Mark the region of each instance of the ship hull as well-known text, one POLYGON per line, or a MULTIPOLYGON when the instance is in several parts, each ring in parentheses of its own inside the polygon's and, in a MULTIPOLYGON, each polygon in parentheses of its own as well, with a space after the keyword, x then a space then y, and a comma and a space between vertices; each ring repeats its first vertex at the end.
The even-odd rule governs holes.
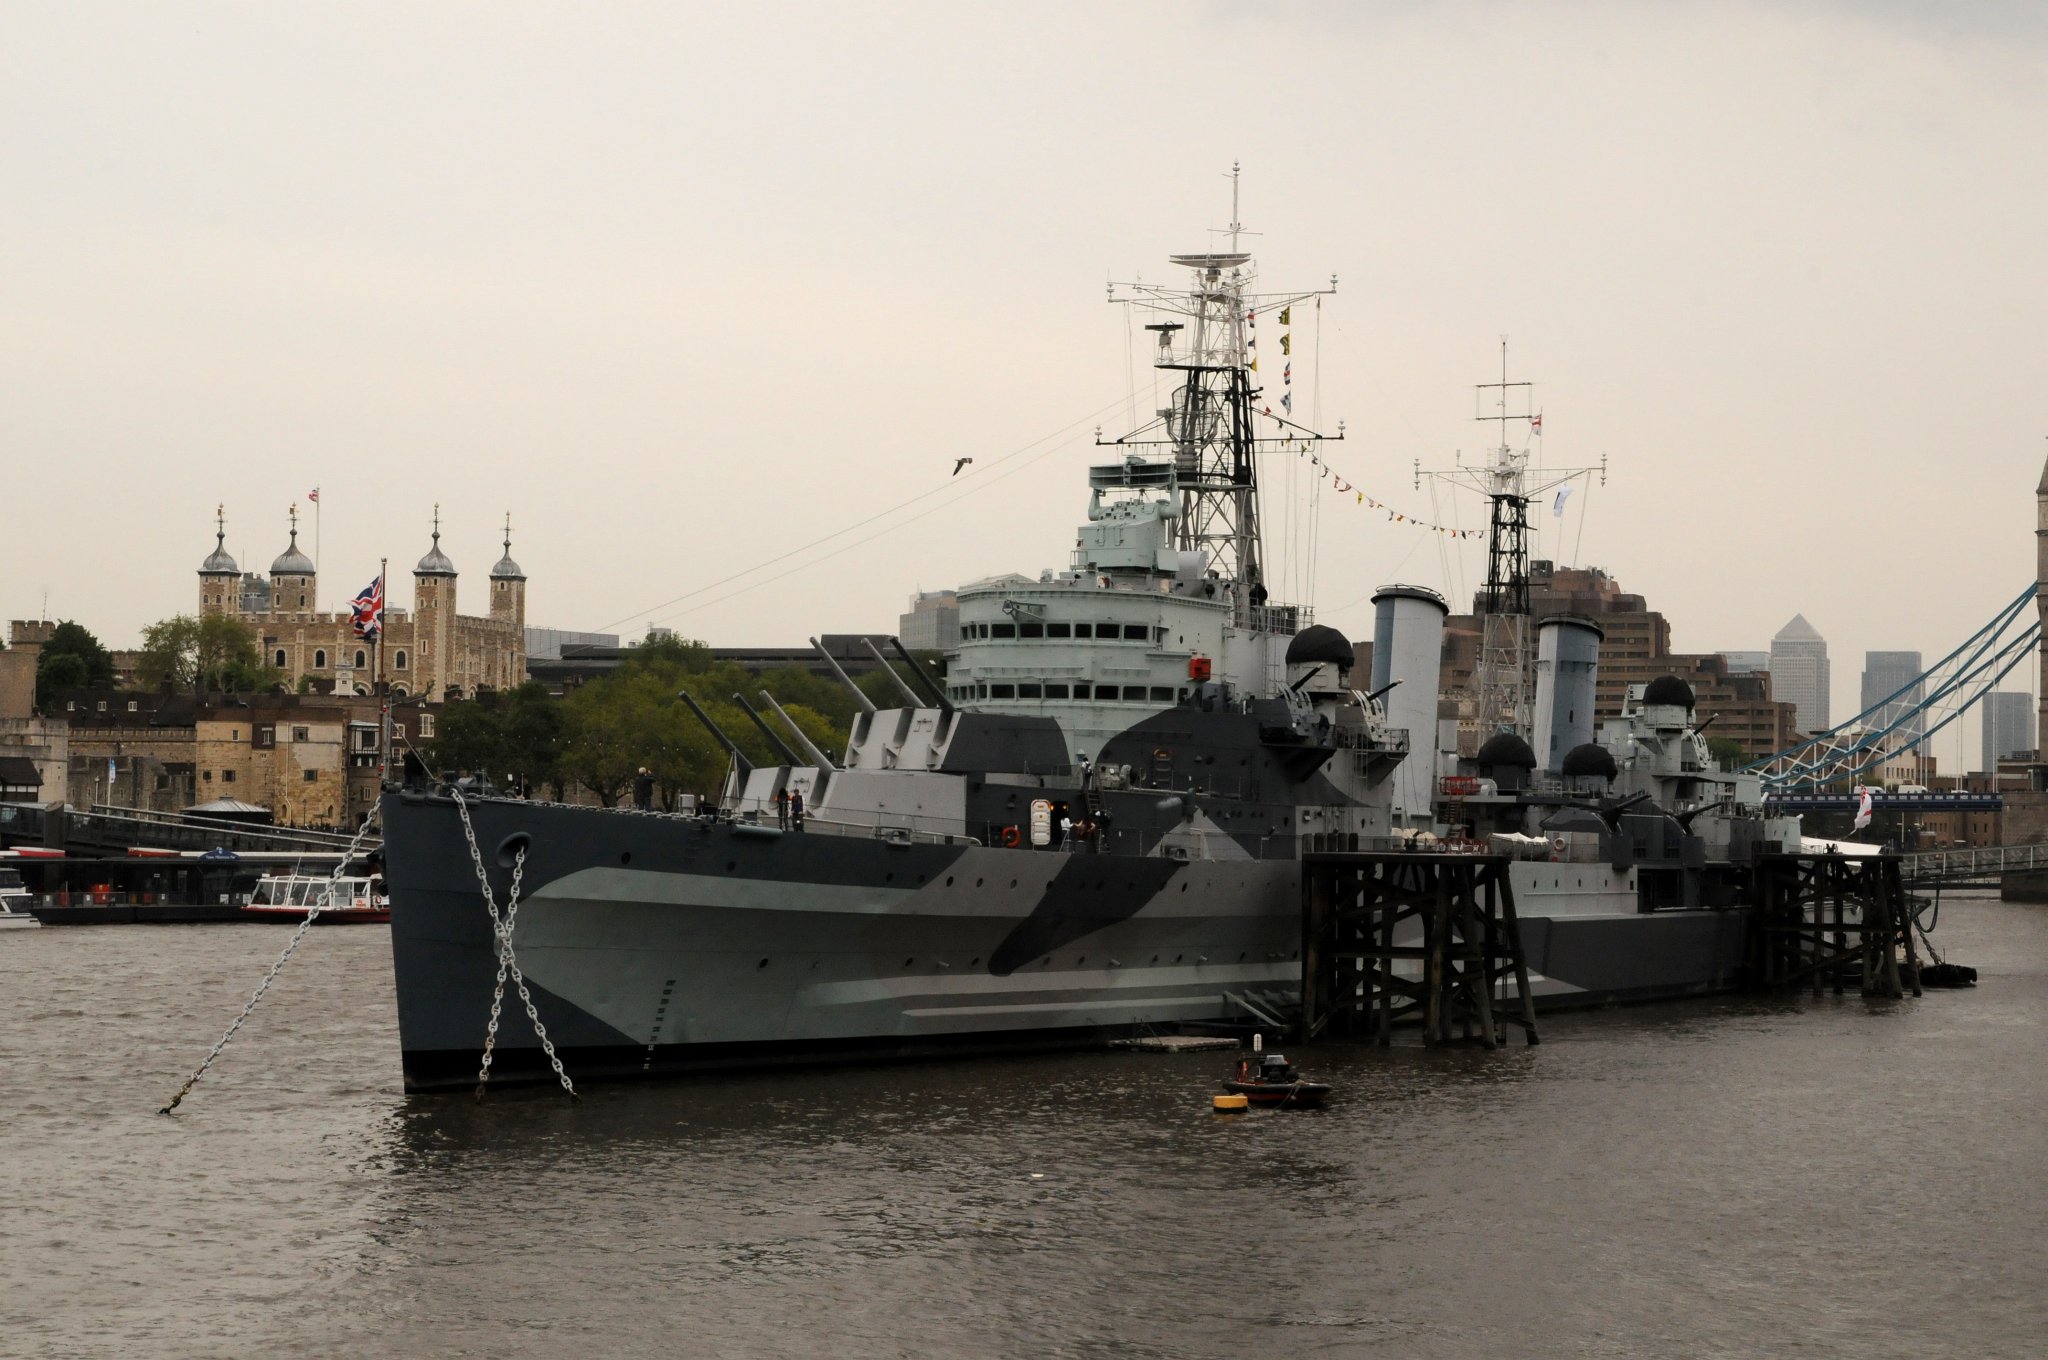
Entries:
MULTIPOLYGON (((784 1063, 924 1057, 1071 1047, 1150 1028, 1248 1019, 1240 1000, 1283 1010, 1300 995, 1300 874, 1295 860, 1183 861, 772 830, 707 820, 492 800, 468 806, 494 896, 503 908, 520 848, 526 849, 513 945, 538 1013, 572 1077, 625 1078, 784 1063)), ((385 799, 386 853, 402 1057, 407 1090, 451 1089, 475 1083, 498 963, 488 914, 456 805, 448 799, 393 793, 385 799)), ((1741 964, 1741 915, 1723 911, 1522 918, 1531 967, 1545 1004, 1593 1004, 1702 993, 1735 985, 1741 964)), ((552 1073, 509 985, 492 1068, 495 1079, 548 1079, 552 1073)))
MULTIPOLYGON (((1231 994, 1287 993, 1298 987, 1298 878, 1293 861, 1202 863, 766 830, 704 821, 525 803, 476 802, 470 810, 495 895, 505 902, 519 836, 529 848, 512 942, 542 1022, 573 1071, 623 1077, 762 1063, 1057 1047, 1143 1027, 1232 1018, 1231 994)), ((384 806, 401 1045, 408 1089, 436 1089, 474 1080, 497 966, 487 910, 453 802, 391 795, 384 806)), ((546 1072, 515 995, 508 996, 493 1073, 546 1072)))

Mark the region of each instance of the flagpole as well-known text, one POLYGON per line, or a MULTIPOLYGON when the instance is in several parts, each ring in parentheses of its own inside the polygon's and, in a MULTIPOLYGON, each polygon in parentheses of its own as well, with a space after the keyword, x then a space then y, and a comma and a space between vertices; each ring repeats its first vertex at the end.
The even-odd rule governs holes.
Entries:
MULTIPOLYGON (((374 644, 373 679, 373 691, 380 696, 380 757, 379 794, 389 779, 391 735, 392 730, 389 692, 382 679, 382 664, 385 630, 383 626, 386 610, 380 606, 377 632, 374 644)), ((385 596, 388 558, 380 558, 380 568, 377 586, 380 596, 385 596)))

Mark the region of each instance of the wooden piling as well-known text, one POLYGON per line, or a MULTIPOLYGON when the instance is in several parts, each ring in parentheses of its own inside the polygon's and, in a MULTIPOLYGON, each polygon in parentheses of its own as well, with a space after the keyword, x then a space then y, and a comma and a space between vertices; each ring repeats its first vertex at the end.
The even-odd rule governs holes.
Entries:
POLYGON ((1419 1021, 1426 1044, 1450 1043, 1455 1035, 1493 1048, 1505 1042, 1509 1024, 1522 1029, 1526 1044, 1538 1043, 1534 1003, 1508 876, 1508 861, 1502 857, 1431 853, 1323 853, 1305 856, 1303 900, 1302 1040, 1331 1035, 1368 1038, 1387 1046, 1397 1022, 1419 1021))
POLYGON ((1758 864, 1759 899, 1750 954, 1753 978, 1767 990, 1805 987, 1817 999, 1826 987, 1841 995, 1847 976, 1856 975, 1863 995, 1901 997, 1908 989, 1921 996, 1911 910, 1902 882, 1899 856, 1765 855, 1758 864))

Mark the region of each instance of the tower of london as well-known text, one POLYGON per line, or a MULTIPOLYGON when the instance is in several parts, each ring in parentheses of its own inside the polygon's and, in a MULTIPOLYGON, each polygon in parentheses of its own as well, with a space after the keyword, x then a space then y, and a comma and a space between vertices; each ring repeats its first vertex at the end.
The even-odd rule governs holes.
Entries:
POLYGON ((466 616, 458 612, 456 566, 441 548, 438 506, 429 550, 413 568, 413 608, 409 611, 393 607, 391 581, 386 580, 380 672, 376 643, 356 636, 344 595, 340 612, 320 611, 318 569, 297 543, 297 512, 293 506, 288 546, 272 563, 267 578, 244 573, 225 547, 224 511, 217 514, 217 546, 199 568, 200 614, 233 616, 250 625, 265 663, 282 671, 289 689, 306 680, 314 693, 369 694, 376 678, 387 680, 394 696, 419 696, 432 701, 472 697, 481 688, 505 690, 525 680, 526 575, 510 555, 510 517, 505 528, 504 554, 488 573, 488 614, 466 616))

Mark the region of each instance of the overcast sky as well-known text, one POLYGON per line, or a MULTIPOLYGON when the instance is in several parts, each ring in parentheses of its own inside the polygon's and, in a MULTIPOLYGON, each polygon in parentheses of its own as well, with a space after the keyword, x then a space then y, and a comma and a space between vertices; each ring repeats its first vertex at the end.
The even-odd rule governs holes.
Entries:
MULTIPOLYGON (((38 5, 15 0, 0 15, 0 504, 0 611, 80 619, 115 646, 193 604, 218 502, 241 565, 261 571, 285 546, 287 507, 320 486, 322 601, 336 608, 389 557, 401 606, 436 503, 473 613, 509 510, 535 625, 639 633, 652 621, 716 643, 764 645, 892 624, 914 589, 1065 564, 1098 422, 1113 436, 1150 390, 1107 280, 1168 280, 1167 253, 1207 248, 1230 215, 1228 167, 1243 162, 1243 212, 1267 287, 1339 285, 1296 329, 1297 411, 1347 435, 1330 462, 1366 494, 1427 520, 1477 526, 1484 508, 1414 488, 1412 469, 1481 450, 1472 385, 1497 377, 1501 336, 1544 414, 1546 462, 1611 469, 1545 528, 1539 553, 1604 568, 1669 616, 1680 650, 1759 649, 1797 611, 1830 642, 1837 720, 1854 712, 1864 649, 1946 651, 2033 577, 2034 488, 2048 452, 2048 22, 2025 4, 703 5, 38 5)), ((1299 467, 1266 470, 1276 595, 1312 595, 1322 621, 1369 637, 1371 590, 1400 579, 1466 597, 1484 575, 1483 541, 1453 542, 1330 497, 1306 513, 1299 467)))

